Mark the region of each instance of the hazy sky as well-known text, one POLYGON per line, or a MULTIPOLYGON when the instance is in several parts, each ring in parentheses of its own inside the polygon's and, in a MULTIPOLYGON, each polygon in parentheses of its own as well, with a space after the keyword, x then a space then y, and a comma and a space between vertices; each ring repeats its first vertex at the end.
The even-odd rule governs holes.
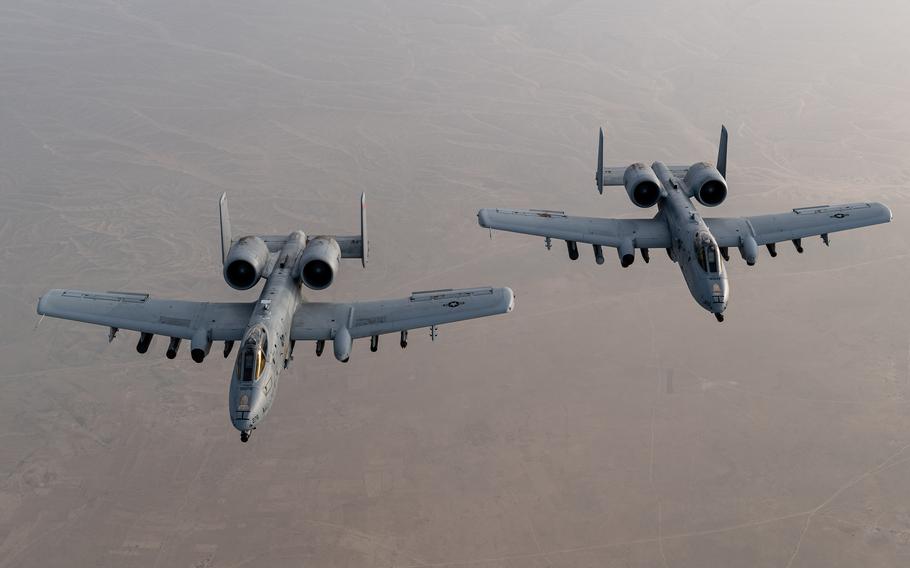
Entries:
POLYGON ((457 2, 59 2, 8 0, 0 5, 0 531, 0 567, 9 566, 581 566, 905 566, 910 560, 910 313, 906 300, 910 159, 910 44, 906 31, 910 8, 903 2, 457 2), (162 338, 142 357, 129 333, 108 345, 105 329, 48 319, 36 329, 35 302, 50 287, 143 291, 161 297, 250 301, 256 294, 235 292, 222 283, 216 205, 222 191, 228 192, 236 232, 354 232, 360 191, 368 193, 372 255, 369 270, 345 263, 338 283, 312 300, 403 296, 413 290, 480 285, 512 286, 518 298, 513 315, 441 327, 437 343, 416 331, 406 352, 387 341, 376 355, 357 342, 350 365, 312 356, 312 345, 300 344, 269 417, 248 445, 240 445, 225 408, 232 360, 166 360, 162 338), (833 236, 831 249, 812 239, 803 256, 782 244, 774 261, 763 251, 753 269, 734 257, 728 267, 733 296, 722 326, 691 301, 677 267, 661 253, 624 271, 613 254, 598 267, 588 246, 573 264, 559 243, 548 254, 541 239, 485 232, 476 225, 476 209, 491 206, 561 209, 575 214, 633 217, 654 215, 633 206, 620 188, 598 196, 593 181, 597 127, 606 128, 608 162, 713 160, 720 123, 730 129, 729 198, 708 216, 760 214, 825 203, 876 200, 892 206, 893 224, 833 236))

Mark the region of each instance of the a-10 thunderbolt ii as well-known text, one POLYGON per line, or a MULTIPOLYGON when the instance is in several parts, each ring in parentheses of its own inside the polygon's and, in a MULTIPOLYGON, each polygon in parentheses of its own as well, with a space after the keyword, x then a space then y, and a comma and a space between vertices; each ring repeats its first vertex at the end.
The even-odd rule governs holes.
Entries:
POLYGON ((736 247, 749 267, 755 264, 760 246, 765 244, 772 258, 777 256, 776 243, 790 240, 799 254, 803 252, 802 238, 819 235, 827 246, 830 233, 887 222, 893 218, 890 209, 881 203, 857 203, 798 208, 785 213, 735 218, 703 218, 695 209, 692 197, 705 207, 719 206, 726 199, 727 130, 722 126, 716 166, 703 161, 689 166, 668 166, 657 160, 650 167, 642 163, 635 163, 627 167, 603 167, 604 132, 600 130, 598 164, 595 176, 598 191, 602 194, 604 186, 623 186, 632 202, 642 208, 658 207, 658 213, 651 219, 616 219, 567 216, 563 211, 499 209, 481 209, 477 215, 482 227, 545 237, 546 248, 551 249, 551 238, 565 239, 570 259, 575 260, 579 257, 577 243, 591 243, 597 264, 604 264, 603 246, 616 247, 622 267, 632 266, 637 248, 646 264, 650 260, 649 249, 663 248, 674 262, 678 263, 690 292, 696 302, 722 322, 729 297, 729 285, 724 261, 729 261, 729 248, 736 247))
POLYGON ((190 340, 191 359, 201 364, 215 341, 224 341, 224 358, 228 357, 236 340, 240 345, 230 384, 229 411, 233 426, 240 431, 241 441, 246 442, 274 403, 279 374, 291 361, 296 341, 315 341, 317 357, 322 354, 326 341, 332 341, 335 358, 344 363, 350 359, 354 339, 370 337, 371 352, 377 351, 381 334, 400 332, 400 347, 406 348, 410 329, 429 327, 433 340, 440 324, 510 312, 513 307, 513 291, 508 288, 447 289, 412 293, 409 298, 351 303, 309 303, 303 297, 303 287, 321 291, 332 284, 339 270, 339 260, 358 257, 366 268, 368 255, 364 196, 361 197, 361 234, 356 236, 309 236, 298 230, 286 235, 250 235, 233 239, 224 194, 220 202, 223 273, 226 283, 236 290, 249 290, 261 279, 267 279, 257 302, 219 303, 153 299, 147 294, 52 289, 38 300, 38 314, 107 326, 111 341, 121 328, 140 332, 136 351, 146 353, 155 334, 170 337, 166 357, 174 359, 183 340, 190 340))

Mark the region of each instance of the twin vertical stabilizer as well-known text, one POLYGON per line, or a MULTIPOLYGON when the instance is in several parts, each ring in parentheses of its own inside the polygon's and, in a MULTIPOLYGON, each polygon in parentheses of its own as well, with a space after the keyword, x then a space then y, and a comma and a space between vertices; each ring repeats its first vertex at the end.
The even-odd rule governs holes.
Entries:
POLYGON ((718 151, 718 156, 716 166, 716 168, 725 179, 726 177, 727 155, 727 148, 728 136, 727 129, 722 125, 718 151))
POLYGON ((602 126, 599 131, 599 136, 598 155, 596 177, 598 191, 602 196, 604 185, 604 132, 602 126))
POLYGON ((228 209, 226 199, 226 193, 222 193, 219 203, 220 229, 221 235, 221 242, 222 258, 223 264, 226 259, 232 243, 232 233, 231 229, 228 209))
MULTIPOLYGON (((367 237, 366 202, 365 193, 362 193, 360 203, 360 225, 361 231, 360 235, 346 236, 332 236, 339 244, 342 258, 360 258, 364 268, 368 265, 369 247, 367 237)), ((219 201, 219 210, 221 241, 222 263, 226 260, 234 241, 226 198, 226 193, 223 193, 219 201)), ((286 236, 274 235, 257 235, 267 245, 269 252, 277 252, 283 244, 286 236)))

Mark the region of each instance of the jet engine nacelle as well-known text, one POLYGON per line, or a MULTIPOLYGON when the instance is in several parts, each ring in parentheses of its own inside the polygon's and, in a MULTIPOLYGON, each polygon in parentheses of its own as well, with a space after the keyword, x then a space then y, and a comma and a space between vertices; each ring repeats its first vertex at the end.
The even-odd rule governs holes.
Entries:
POLYGON ((233 288, 239 290, 246 290, 253 287, 260 279, 269 261, 269 251, 264 241, 256 236, 245 236, 232 245, 224 262, 223 276, 226 282, 233 288))
POLYGON ((721 204, 727 196, 727 184, 722 174, 711 164, 703 162, 692 165, 688 170, 684 180, 685 185, 694 197, 704 206, 713 207, 721 204))
POLYGON ((649 208, 653 206, 658 202, 661 192, 661 185, 659 180, 652 168, 641 163, 635 163, 626 168, 623 178, 623 182, 628 195, 631 201, 636 205, 642 208, 649 208))
POLYGON ((322 236, 313 239, 307 244, 297 264, 298 278, 309 288, 315 290, 323 290, 331 285, 338 271, 341 254, 340 246, 334 238, 322 236))

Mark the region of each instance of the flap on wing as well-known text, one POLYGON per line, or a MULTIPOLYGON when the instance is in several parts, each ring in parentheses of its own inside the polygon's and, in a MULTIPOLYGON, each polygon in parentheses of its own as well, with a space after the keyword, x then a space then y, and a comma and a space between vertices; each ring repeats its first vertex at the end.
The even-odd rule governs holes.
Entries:
POLYGON ((299 307, 295 316, 291 334, 293 340, 309 340, 332 339, 337 330, 350 324, 350 333, 353 338, 359 338, 453 322, 510 312, 514 304, 514 293, 508 288, 473 288, 464 289, 415 292, 408 298, 343 304, 329 303, 305 303, 299 307))
POLYGON ((481 209, 478 213, 478 220, 480 225, 488 228, 605 246, 618 247, 626 240, 630 240, 636 248, 666 248, 671 246, 671 238, 666 222, 658 218, 646 219, 617 219, 578 217, 568 216, 561 212, 535 210, 481 209))
POLYGON ((212 340, 236 340, 242 337, 251 314, 253 303, 217 303, 151 299, 148 294, 113 292, 98 292, 53 289, 41 297, 38 303, 37 312, 42 315, 100 325, 186 339, 190 339, 198 329, 209 330, 212 340))

